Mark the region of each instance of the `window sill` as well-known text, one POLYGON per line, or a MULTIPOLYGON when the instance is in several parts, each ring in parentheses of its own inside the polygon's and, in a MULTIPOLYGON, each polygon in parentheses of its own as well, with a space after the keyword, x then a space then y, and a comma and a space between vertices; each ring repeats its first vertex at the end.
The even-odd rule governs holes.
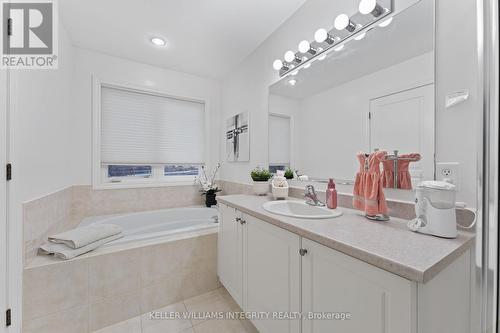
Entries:
POLYGON ((93 184, 93 190, 106 190, 119 189, 142 188, 167 187, 176 186, 196 186, 191 178, 190 180, 168 181, 164 181, 142 182, 125 182, 127 181, 122 182, 93 184))

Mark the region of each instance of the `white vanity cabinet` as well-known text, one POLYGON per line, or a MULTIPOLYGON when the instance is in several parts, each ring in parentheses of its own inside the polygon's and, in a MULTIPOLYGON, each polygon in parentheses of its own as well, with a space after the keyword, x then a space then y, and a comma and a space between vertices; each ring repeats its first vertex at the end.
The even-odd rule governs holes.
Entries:
POLYGON ((243 295, 243 289, 242 234, 242 225, 239 221, 241 213, 236 211, 235 209, 224 204, 219 204, 219 224, 220 224, 218 236, 218 271, 219 279, 238 304, 242 307, 243 295))
POLYGON ((416 286, 410 281, 362 262, 312 241, 303 238, 302 247, 307 251, 302 258, 302 311, 306 316, 303 322, 302 333, 328 333, 332 332, 353 333, 365 332, 376 333, 396 332, 401 333, 413 333, 412 327, 415 327, 415 310, 412 306, 416 293, 416 286), (335 320, 327 320, 319 318, 307 319, 310 313, 317 315, 327 315, 336 316, 335 320))
POLYGON ((441 333, 445 332, 470 333, 469 309, 470 291, 470 251, 466 251, 430 280, 422 283, 407 279, 352 257, 220 203, 220 224, 218 248, 218 273, 222 283, 244 311, 268 313, 272 318, 251 320, 260 333, 358 333, 362 332, 379 333, 441 333), (272 314, 290 316, 277 320, 272 314), (302 319, 292 317, 299 312, 303 315, 302 319))
POLYGON ((260 333, 300 333, 300 320, 289 320, 285 318, 277 319, 280 314, 300 313, 300 237, 294 234, 245 214, 243 214, 243 288, 244 292, 243 307, 244 311, 259 312, 263 311, 270 314, 276 313, 276 318, 265 320, 257 320, 253 322, 260 333))

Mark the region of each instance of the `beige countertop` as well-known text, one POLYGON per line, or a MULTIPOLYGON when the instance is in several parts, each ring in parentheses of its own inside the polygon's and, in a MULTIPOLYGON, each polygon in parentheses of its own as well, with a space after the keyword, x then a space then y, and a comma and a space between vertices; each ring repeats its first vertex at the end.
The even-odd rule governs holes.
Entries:
POLYGON ((323 219, 318 220, 293 218, 267 212, 262 206, 266 201, 273 200, 269 197, 250 195, 229 195, 217 197, 218 201, 267 222, 333 249, 410 280, 421 283, 425 283, 430 280, 472 246, 475 234, 460 231, 457 239, 446 239, 417 233, 409 231, 406 226, 407 221, 399 218, 393 218, 388 222, 378 222, 368 220, 358 211, 341 207, 343 215, 337 218, 323 219))

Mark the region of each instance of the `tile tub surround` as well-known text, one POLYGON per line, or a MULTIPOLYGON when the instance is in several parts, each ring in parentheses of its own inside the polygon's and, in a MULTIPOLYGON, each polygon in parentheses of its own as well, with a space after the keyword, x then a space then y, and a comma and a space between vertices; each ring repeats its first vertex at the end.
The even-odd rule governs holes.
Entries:
POLYGON ((231 195, 219 197, 219 202, 235 208, 245 213, 311 240, 409 280, 425 284, 472 246, 474 239, 474 233, 459 232, 459 236, 455 239, 445 239, 412 232, 407 229, 406 224, 407 220, 393 218, 388 222, 381 222, 369 221, 357 211, 343 208, 343 215, 336 218, 317 220, 293 218, 278 215, 267 212, 262 206, 265 202, 273 200, 269 197, 262 197, 250 195, 231 195))
POLYGON ((93 190, 91 186, 78 184, 23 204, 23 215, 25 263, 36 256, 37 250, 41 243, 46 240, 49 235, 75 228, 84 217, 153 210, 157 209, 204 205, 204 200, 196 186, 170 186, 146 188, 93 190))
POLYGON ((60 261, 52 260, 48 263, 37 266, 26 268, 23 275, 23 332, 49 333, 66 332, 65 328, 72 327, 72 332, 91 332, 131 319, 147 312, 209 292, 220 287, 216 270, 217 232, 213 231, 202 235, 176 239, 171 241, 110 252, 88 254, 70 261, 60 261))
MULTIPOLYGON (((389 200, 387 202, 389 209, 389 216, 404 219, 412 219, 416 217, 414 203, 412 202, 408 202, 389 200)), ((226 181, 219 181, 223 189, 221 195, 227 195, 244 194, 253 195, 252 185, 226 181)), ((457 208, 457 224, 468 227, 475 221, 475 213, 468 209, 457 208)), ((338 206, 353 209, 352 200, 352 195, 343 193, 338 193, 338 206)), ((297 187, 290 187, 289 196, 295 198, 304 198, 304 189, 297 187)), ((316 190, 319 199, 325 203, 326 191, 316 190)))

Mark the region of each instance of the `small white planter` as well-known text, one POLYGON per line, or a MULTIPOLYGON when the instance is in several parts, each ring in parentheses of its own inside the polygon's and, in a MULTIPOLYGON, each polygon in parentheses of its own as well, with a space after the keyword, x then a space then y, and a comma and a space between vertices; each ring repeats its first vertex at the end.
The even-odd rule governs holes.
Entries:
POLYGON ((268 181, 254 181, 253 184, 253 190, 255 194, 260 196, 262 195, 266 195, 269 191, 270 185, 268 181))

